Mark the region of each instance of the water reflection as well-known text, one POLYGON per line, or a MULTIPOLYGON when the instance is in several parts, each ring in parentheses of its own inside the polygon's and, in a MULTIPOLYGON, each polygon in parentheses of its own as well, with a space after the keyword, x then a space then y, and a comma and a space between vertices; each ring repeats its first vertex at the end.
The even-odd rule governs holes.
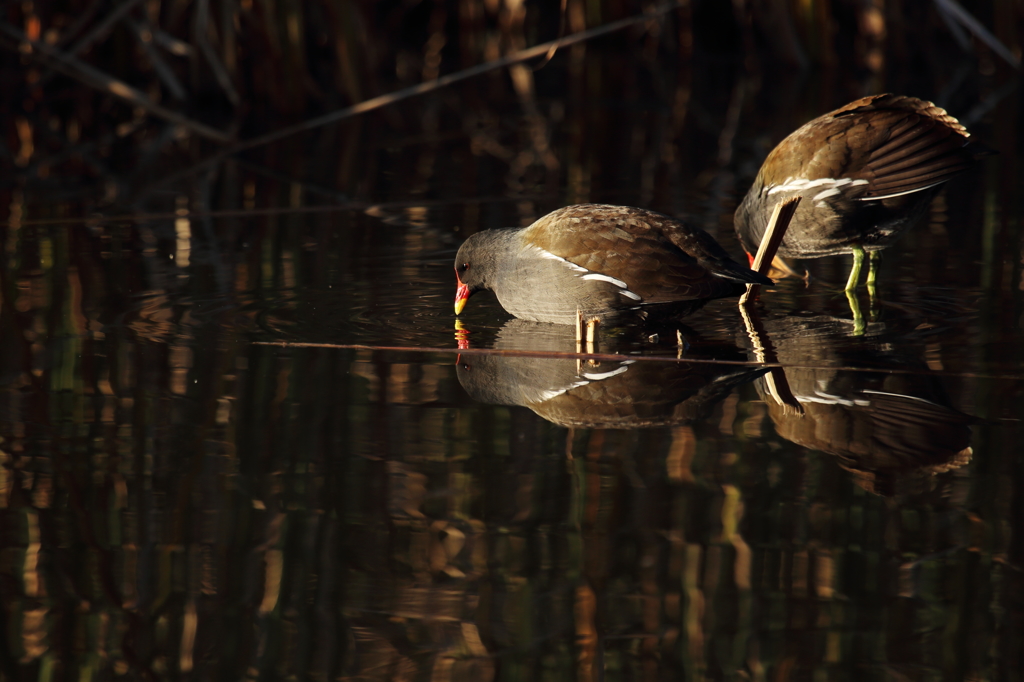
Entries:
MULTIPOLYGON (((709 414, 714 404, 722 400, 736 387, 761 375, 765 370, 713 362, 708 356, 704 362, 654 362, 629 359, 612 360, 578 359, 572 356, 554 357, 554 353, 571 354, 575 343, 572 328, 512 319, 503 326, 494 345, 495 349, 541 349, 553 354, 545 357, 508 353, 461 355, 456 367, 459 381, 473 400, 496 405, 524 406, 556 425, 587 428, 634 428, 685 424, 709 414)), ((720 349, 718 359, 738 359, 742 357, 737 349, 720 349)))
MULTIPOLYGON (((0 679, 523 679, 1005 679, 1017 674, 1022 605, 1021 331, 1020 110, 1016 96, 990 99, 1007 75, 974 75, 957 85, 946 78, 964 58, 954 50, 932 50, 909 72, 892 53, 870 80, 838 69, 801 82, 764 60, 722 54, 742 37, 726 2, 683 3, 677 23, 559 51, 544 68, 495 71, 463 85, 241 155, 218 157, 216 149, 29 65, 39 55, 19 52, 3 66, 9 83, 40 76, 10 96, 0 236, 0 679), (826 391, 855 403, 868 395, 840 370, 869 350, 873 391, 923 398, 951 425, 933 430, 974 457, 960 468, 901 481, 870 495, 850 467, 887 481, 884 462, 798 446, 759 387, 758 369, 677 361, 674 333, 602 331, 602 349, 663 358, 544 370, 529 399, 587 379, 530 409, 521 394, 486 404, 471 399, 460 380, 451 314, 452 257, 468 233, 524 225, 565 204, 594 201, 634 205, 692 219, 737 255, 730 215, 771 145, 809 117, 882 86, 942 101, 1003 153, 938 197, 922 226, 886 255, 877 322, 856 342, 849 328, 809 330, 785 368, 802 394, 800 367, 835 364, 826 391), (339 347, 270 346, 266 342, 343 344, 339 347), (109 128, 132 117, 136 132, 109 128)), ((556 36, 558 16, 526 2, 505 22, 511 4, 380 3, 374 51, 346 41, 344 55, 369 54, 363 95, 388 91, 394 63, 402 85, 420 81, 422 50, 386 46, 407 14, 440 74, 531 35, 538 18, 556 36)), ((847 264, 831 257, 809 263, 816 285, 788 282, 765 297, 763 316, 849 314, 822 282, 841 282, 847 264)), ((690 359, 749 359, 737 307, 714 302, 687 320, 690 359)), ((500 307, 491 299, 466 312, 471 348, 560 349, 562 341, 507 335, 500 307)), ((232 55, 220 22, 206 34, 180 18, 217 4, 132 3, 130 17, 199 36, 232 55)), ((82 3, 21 3, 11 15, 64 42, 82 3)), ((135 34, 120 27, 82 60, 132 68, 131 83, 151 83, 147 62, 123 58, 135 34)), ((317 13, 286 23, 260 3, 228 3, 291 41, 311 34, 281 28, 323 23, 317 13)), ((576 0, 566 4, 578 29, 629 10, 610 2, 598 18, 576 0)), ((890 22, 894 46, 917 44, 901 38, 938 22, 890 22)), ((333 108, 331 72, 318 70, 322 105, 333 108)), ((283 78, 245 80, 301 90, 310 81, 283 78)), ((288 62, 263 49, 251 69, 288 62)), ((190 88, 203 73, 175 60, 190 88)), ((99 22, 115 3, 90 3, 99 22)), ((785 331, 769 334, 782 352, 785 331)))
POLYGON ((852 323, 827 316, 792 315, 766 320, 759 324, 760 342, 769 347, 774 360, 786 366, 774 369, 756 382, 757 394, 764 400, 778 434, 791 442, 835 456, 862 488, 887 495, 907 488, 912 482, 965 465, 972 457, 970 424, 977 420, 951 407, 940 378, 915 356, 897 351, 886 339, 884 324, 871 324, 865 336, 853 336, 852 323))

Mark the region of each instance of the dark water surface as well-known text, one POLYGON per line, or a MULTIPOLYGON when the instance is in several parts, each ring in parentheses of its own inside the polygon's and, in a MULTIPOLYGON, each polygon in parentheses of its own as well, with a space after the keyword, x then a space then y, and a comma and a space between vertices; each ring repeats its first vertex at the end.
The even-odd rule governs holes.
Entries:
MULTIPOLYGON (((733 301, 717 301, 687 320, 680 360, 674 330, 604 329, 598 359, 577 359, 568 330, 512 321, 486 293, 473 298, 456 334, 452 258, 461 239, 482 228, 523 225, 559 206, 582 201, 626 203, 691 217, 738 255, 730 214, 768 148, 800 123, 858 95, 793 84, 788 100, 731 77, 716 85, 713 68, 688 80, 596 49, 556 58, 555 75, 582 69, 572 88, 540 70, 536 95, 514 94, 503 74, 181 174, 204 154, 182 154, 105 183, 69 176, 4 188, 0 325, 0 676, 9 679, 247 679, 556 680, 583 679, 1016 680, 1024 657, 1024 432, 1024 321, 1020 97, 1010 93, 969 123, 975 135, 1000 151, 939 196, 926 220, 884 256, 876 302, 861 288, 862 333, 837 285, 845 279, 846 257, 806 261, 812 283, 786 281, 743 316, 733 301), (484 93, 509 107, 496 117, 484 93)), ((941 102, 964 116, 995 87, 984 80, 941 102)))

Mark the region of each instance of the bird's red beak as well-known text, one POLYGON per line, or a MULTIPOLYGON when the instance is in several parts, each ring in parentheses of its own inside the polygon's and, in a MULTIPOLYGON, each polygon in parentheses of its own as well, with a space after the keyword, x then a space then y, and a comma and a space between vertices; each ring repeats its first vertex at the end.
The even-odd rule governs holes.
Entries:
POLYGON ((470 291, 468 285, 462 283, 457 270, 456 271, 456 275, 458 284, 454 306, 455 314, 458 315, 462 312, 470 295, 470 291))

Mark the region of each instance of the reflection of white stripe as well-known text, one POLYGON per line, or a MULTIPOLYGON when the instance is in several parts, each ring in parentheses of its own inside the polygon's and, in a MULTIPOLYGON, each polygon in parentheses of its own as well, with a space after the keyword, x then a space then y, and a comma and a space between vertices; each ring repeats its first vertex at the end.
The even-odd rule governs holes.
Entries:
POLYGON ((624 362, 623 365, 612 371, 598 374, 592 373, 584 373, 583 376, 592 381, 600 381, 617 375, 627 371, 629 362, 624 362))
POLYGON ((628 297, 632 299, 637 301, 641 300, 641 296, 627 289, 623 289, 618 292, 620 294, 628 297))
POLYGON ((939 406, 932 401, 916 396, 911 395, 892 393, 865 389, 860 392, 868 394, 887 396, 917 401, 926 404, 939 406))
POLYGON ((839 396, 826 393, 817 390, 814 394, 803 394, 795 396, 799 402, 817 403, 822 404, 865 407, 870 405, 870 400, 847 399, 839 396))
POLYGON ((589 384, 589 381, 583 380, 583 381, 574 382, 571 385, 561 389, 551 389, 546 391, 542 391, 539 396, 540 398, 539 402, 544 402, 563 394, 575 388, 589 384))

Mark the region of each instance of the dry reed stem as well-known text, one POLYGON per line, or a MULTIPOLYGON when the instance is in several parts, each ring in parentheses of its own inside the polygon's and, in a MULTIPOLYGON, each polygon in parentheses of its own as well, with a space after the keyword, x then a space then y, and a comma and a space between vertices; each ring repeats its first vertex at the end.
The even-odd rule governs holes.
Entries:
POLYGON ((422 94, 428 93, 499 68, 510 66, 546 54, 554 48, 565 47, 621 30, 669 12, 686 3, 677 1, 662 4, 643 14, 617 21, 518 51, 505 57, 462 70, 458 72, 379 96, 321 116, 239 143, 225 153, 233 153, 264 145, 300 133, 370 111, 422 94))
POLYGON ((54 61, 54 67, 88 86, 108 93, 141 108, 154 115, 181 126, 198 135, 220 142, 227 142, 231 140, 227 134, 168 109, 154 102, 143 93, 120 80, 116 79, 69 54, 56 49, 42 42, 29 39, 23 32, 5 22, 0 22, 0 31, 23 45, 31 46, 33 52, 43 55, 54 61))
POLYGON ((176 76, 154 47, 154 33, 151 28, 143 23, 136 22, 126 16, 125 22, 136 39, 138 41, 158 76, 170 92, 173 98, 180 101, 185 99, 187 92, 176 76))
MULTIPOLYGON (((787 229, 802 197, 797 196, 788 199, 777 204, 774 209, 766 231, 761 241, 751 269, 763 275, 768 272, 787 229)), ((747 291, 739 298, 739 305, 744 306, 759 290, 760 284, 747 284, 747 291)))
POLYGON ((956 21, 967 29, 1014 68, 1018 70, 1021 68, 1021 59, 1010 51, 1005 45, 972 15, 968 12, 954 0, 935 0, 936 7, 943 16, 956 21))
POLYGON ((224 92, 229 101, 236 107, 241 103, 241 99, 233 84, 226 68, 216 53, 209 40, 210 23, 209 18, 209 0, 199 0, 196 8, 195 29, 195 40, 207 63, 210 67, 216 80, 224 92))

